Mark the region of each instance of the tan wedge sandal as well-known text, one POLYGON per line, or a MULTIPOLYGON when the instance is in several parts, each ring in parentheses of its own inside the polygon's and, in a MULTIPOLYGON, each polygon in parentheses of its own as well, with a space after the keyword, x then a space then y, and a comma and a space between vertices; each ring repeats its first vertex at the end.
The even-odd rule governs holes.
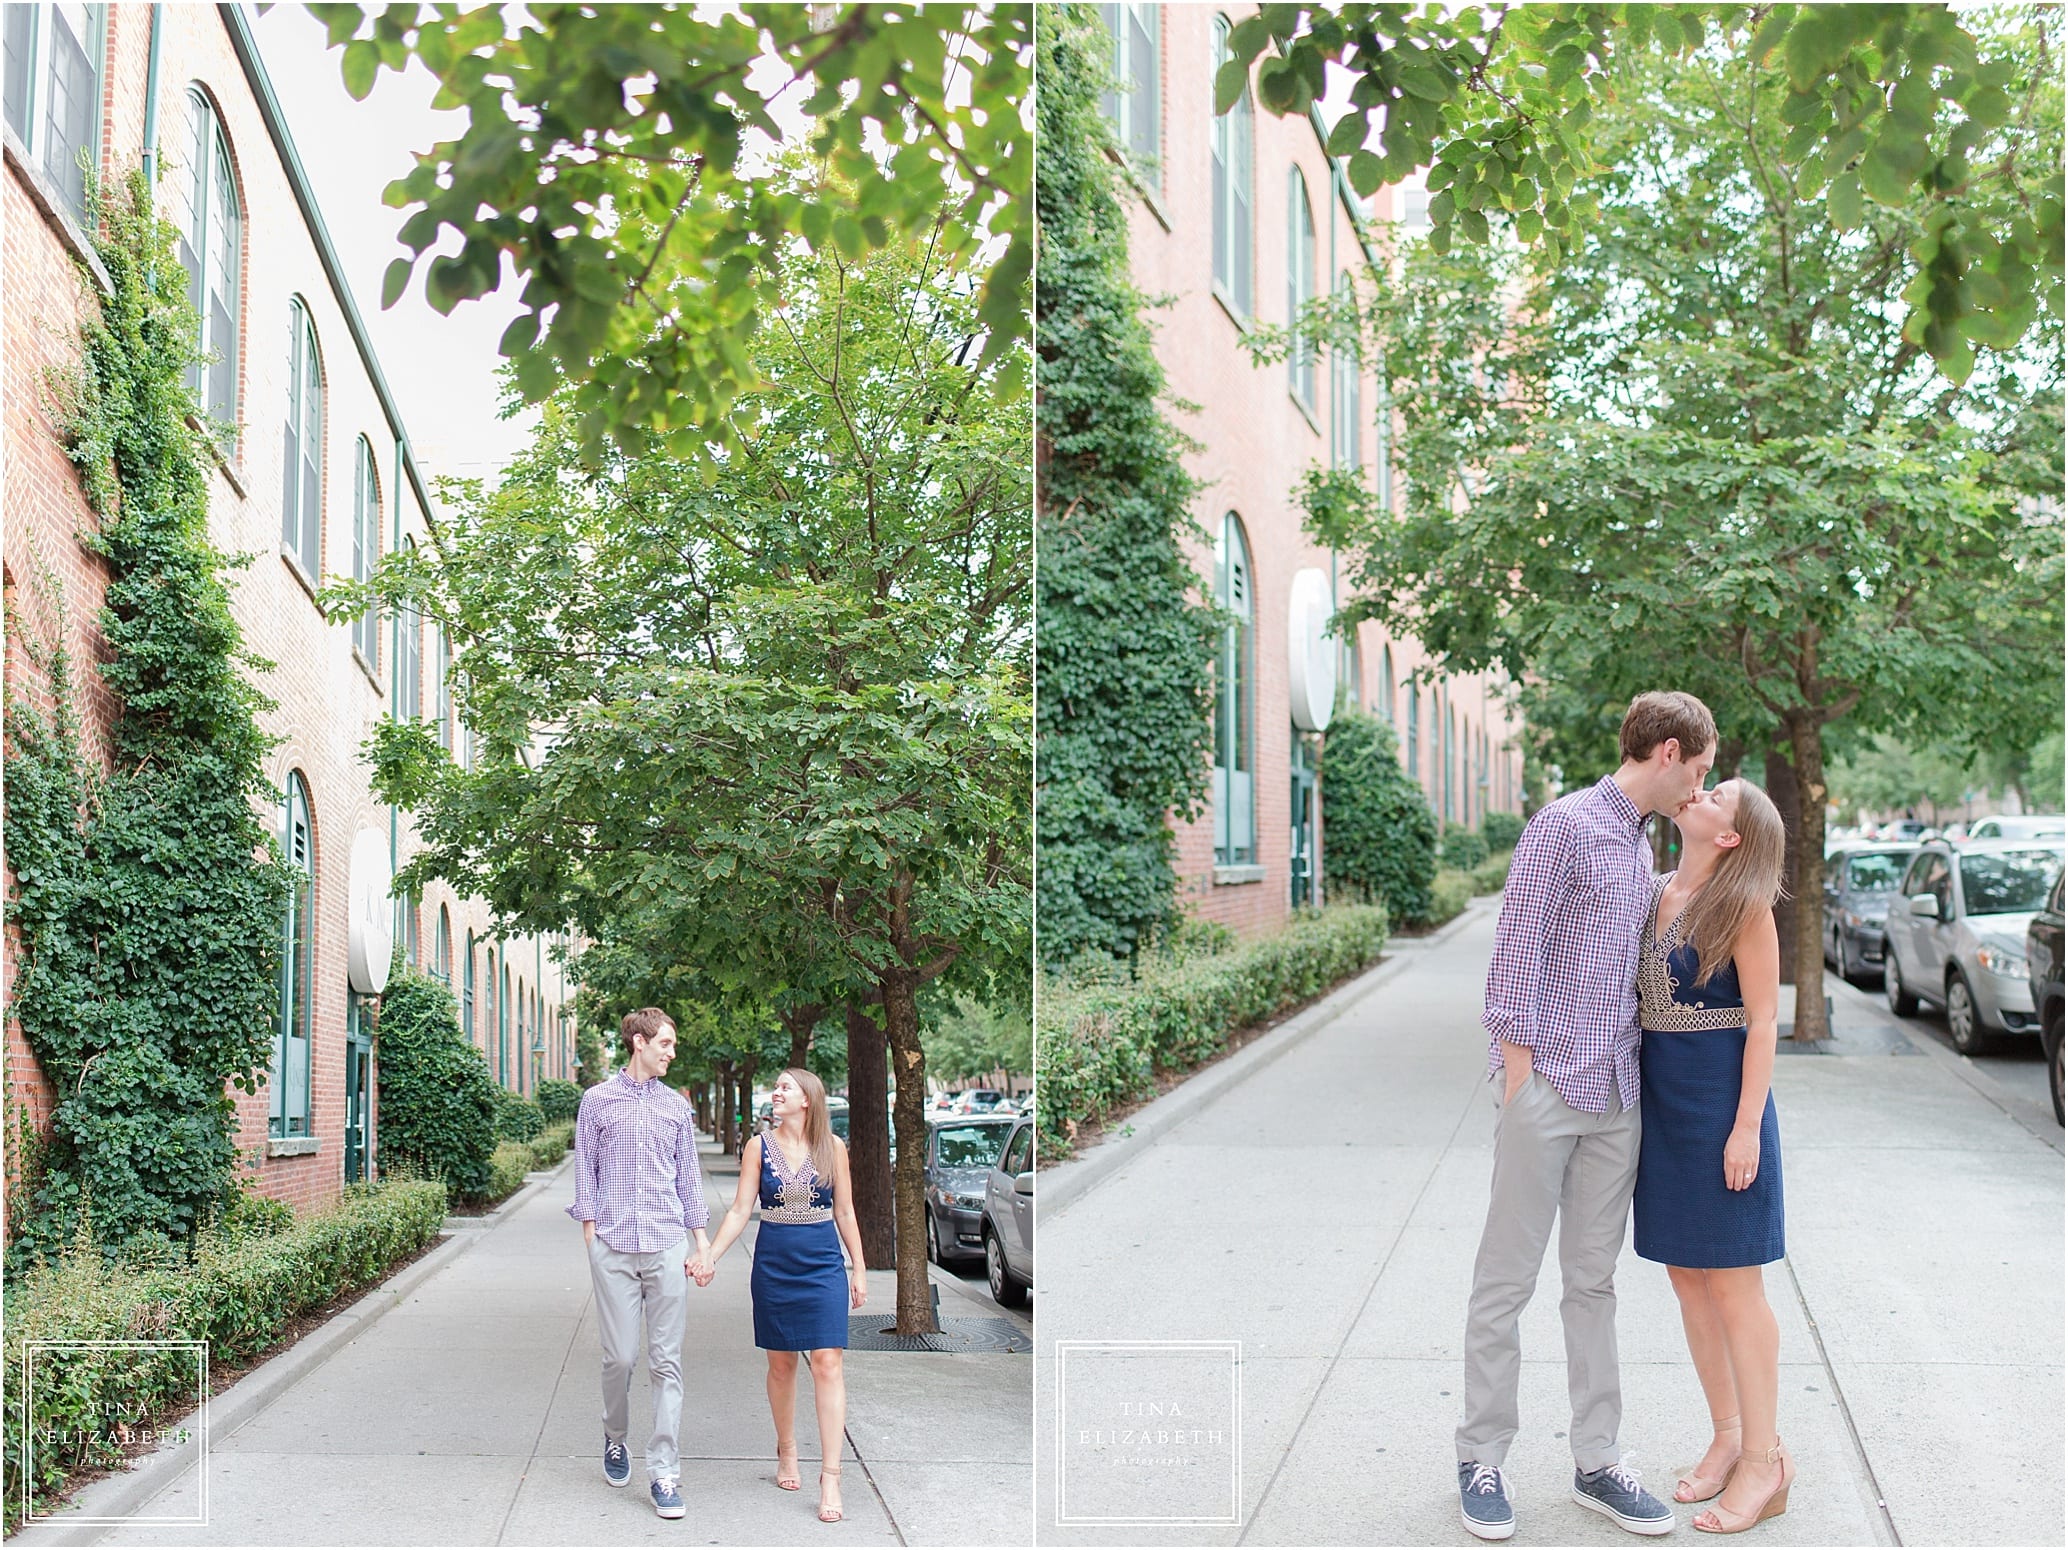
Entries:
MULTIPOLYGON (((1709 1501, 1720 1495, 1727 1488, 1740 1460, 1733 1459, 1720 1477, 1712 1478, 1692 1470, 1677 1481, 1673 1499, 1680 1504, 1697 1504, 1709 1501)), ((1741 1417, 1735 1416, 1713 1423, 1715 1435, 1719 1437, 1728 1432, 1741 1432, 1741 1417)))
POLYGON ((1777 1437, 1774 1447, 1759 1453, 1741 1454, 1740 1462, 1751 1461, 1782 1465, 1780 1479, 1764 1501, 1751 1513, 1733 1513, 1716 1506, 1695 1517, 1692 1525, 1699 1531, 1718 1534, 1740 1533, 1785 1512, 1796 1471, 1791 1457, 1777 1437), (1705 1517, 1714 1521, 1705 1523, 1705 1517))

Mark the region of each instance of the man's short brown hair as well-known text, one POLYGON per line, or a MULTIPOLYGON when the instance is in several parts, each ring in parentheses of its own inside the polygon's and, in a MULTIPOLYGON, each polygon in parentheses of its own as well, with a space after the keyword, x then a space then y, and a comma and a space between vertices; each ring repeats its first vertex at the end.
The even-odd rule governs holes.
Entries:
POLYGON ((1677 739, 1682 760, 1692 759, 1716 746, 1719 737, 1711 711, 1697 698, 1681 691, 1651 691, 1638 695, 1630 704, 1620 729, 1620 755, 1626 762, 1642 762, 1650 758, 1659 745, 1669 739, 1677 739))
POLYGON ((621 1021, 621 1034, 628 1045, 649 1041, 665 1029, 672 1032, 675 1028, 673 1020, 658 1007, 642 1007, 626 1014, 621 1021))

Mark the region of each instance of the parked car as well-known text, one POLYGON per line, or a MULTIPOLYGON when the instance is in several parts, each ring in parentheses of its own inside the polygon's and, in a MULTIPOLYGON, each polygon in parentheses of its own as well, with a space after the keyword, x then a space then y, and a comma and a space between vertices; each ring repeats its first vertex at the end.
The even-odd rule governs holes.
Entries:
POLYGON ((925 1174, 927 1257, 944 1267, 983 1256, 982 1228, 988 1175, 1002 1154, 1016 1121, 1008 1116, 975 1115, 930 1121, 925 1174))
POLYGON ((2064 879, 2058 875, 2044 906, 2027 929, 2026 944, 2031 994, 2039 1015, 2042 1046, 2048 1066, 2051 1095, 2057 1123, 2068 1123, 2068 1115, 2064 1115, 2063 1049, 2064 879))
POLYGON ((1917 846, 1855 844, 1842 848, 1827 859, 1824 892, 1826 959, 1846 981, 1856 982, 1881 969, 1884 953, 1886 920, 1889 907, 1917 846))
POLYGON ((989 1113, 997 1110, 1006 1103, 1005 1095, 998 1090, 977 1088, 963 1091, 953 1105, 952 1112, 958 1114, 972 1114, 989 1113))
POLYGON ((1976 821, 1969 831, 1970 839, 2060 840, 2068 837, 2068 818, 2060 815, 2027 815, 2023 816, 1995 816, 1976 821))
POLYGON ((987 1181, 981 1233, 989 1287, 995 1301, 1007 1309, 1022 1306, 1033 1283, 1034 1190, 1033 1161, 1034 1127, 1031 1120, 1021 1120, 1014 1128, 987 1181))
POLYGON ((953 1112, 957 1102, 962 1095, 961 1090, 945 1090, 932 1096, 927 1103, 927 1114, 929 1119, 945 1116, 953 1112))
POLYGON ((1897 1015, 1913 1015, 1921 1001, 1944 1008, 1952 1042, 1964 1054, 1986 1051, 1998 1033, 2027 1035, 2039 1032, 2039 1020, 2032 1001, 2025 947, 2027 929, 2063 868, 2060 852, 2026 842, 1983 839, 1955 848, 1941 841, 1926 846, 1914 857, 1888 913, 1884 974, 1888 1005, 1897 1015))

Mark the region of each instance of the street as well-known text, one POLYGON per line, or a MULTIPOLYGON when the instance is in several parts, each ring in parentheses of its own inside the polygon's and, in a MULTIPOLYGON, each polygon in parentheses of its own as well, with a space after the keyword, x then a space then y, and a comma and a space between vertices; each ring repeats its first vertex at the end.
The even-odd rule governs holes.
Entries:
MULTIPOLYGON (((990 1340, 990 1348, 958 1351, 866 1350, 865 1335, 893 1322, 895 1273, 871 1271, 869 1305, 851 1321, 842 1523, 816 1521, 818 1441, 808 1366, 800 1372, 796 1427, 805 1479, 802 1492, 777 1491, 763 1356, 752 1344, 748 1253, 729 1254, 710 1288, 691 1290, 683 1352, 682 1523, 658 1520, 647 1498, 643 1448, 651 1409, 643 1364, 631 1382, 631 1488, 614 1491, 600 1477, 599 1354, 592 1294, 577 1227, 563 1214, 574 1185, 565 1163, 512 1202, 501 1218, 458 1230, 471 1244, 249 1418, 211 1437, 206 1527, 83 1528, 55 1520, 17 1535, 20 1544, 272 1544, 578 1545, 667 1543, 900 1545, 1026 1542, 1029 1515, 1028 1358, 1004 1350, 1007 1335, 1024 1341, 1032 1325, 957 1282, 937 1282, 943 1328, 990 1340)), ((123 1515, 192 1516, 200 1484, 190 1468, 123 1515)), ((705 1149, 706 1197, 729 1201, 738 1165, 705 1149)), ((83 1490, 72 1516, 102 1512, 119 1476, 83 1490)), ((741 1242, 751 1252, 758 1220, 741 1242)))
MULTIPOLYGON (((1497 901, 1483 900, 1437 937, 1393 947, 1385 963, 1232 1059, 1207 1100, 1187 1105, 1183 1087, 1137 1114, 1114 1162, 1093 1154, 1044 1173, 1043 1298, 1037 1375, 1037 1530, 1041 1543, 1462 1544, 1453 1459, 1465 1302, 1487 1197, 1493 1125, 1478 1018, 1497 901), (1224 1506, 1210 1470, 1170 1485, 1156 1456, 1112 1454, 1077 1348, 1058 1418, 1058 1342, 1240 1341, 1239 1510, 1223 1525, 1086 1524, 1109 1478, 1176 1518, 1191 1500, 1224 1506), (1058 1525, 1059 1469, 1071 1517, 1058 1525)), ((1876 996, 1833 985, 1841 1043, 1882 1053, 1783 1055, 1774 1080, 1787 1182, 1789 1256, 1765 1275, 1781 1330, 1782 1432, 1801 1469, 1787 1514, 1760 1529, 1765 1544, 2021 1544, 2062 1542, 2062 1144, 2033 1061, 1964 1062, 1939 1047, 1925 1018, 1898 1034, 1876 996)), ((1661 1497, 1707 1442, 1709 1425, 1664 1270, 1625 1249, 1617 1280, 1626 1452, 1661 1497)), ((1566 1388, 1554 1259, 1523 1319, 1522 1431, 1507 1462, 1521 1543, 1622 1544, 1621 1530, 1570 1502, 1566 1388)))

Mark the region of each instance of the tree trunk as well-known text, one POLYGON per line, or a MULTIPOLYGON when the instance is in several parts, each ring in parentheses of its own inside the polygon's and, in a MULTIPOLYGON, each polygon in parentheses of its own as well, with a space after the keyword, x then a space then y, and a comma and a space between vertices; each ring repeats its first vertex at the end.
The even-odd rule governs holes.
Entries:
POLYGON ((821 1005, 807 1005, 779 1014, 779 1019, 790 1039, 787 1068, 806 1070, 809 1051, 816 1026, 825 1015, 825 1007, 821 1005))
MULTIPOLYGON (((1796 1004, 1792 1038, 1801 1043, 1831 1037, 1825 1010, 1824 983, 1822 880, 1827 790, 1824 774, 1821 726, 1813 710, 1791 713, 1785 722, 1793 756, 1792 783, 1796 797, 1798 842, 1790 886, 1795 897, 1793 934, 1796 1004)), ((1784 962, 1789 955, 1789 936, 1781 936, 1784 962)))
POLYGON ((890 1267, 895 1257, 895 1211, 889 1143, 888 1078, 885 1036, 865 1006, 850 1002, 845 1011, 850 1104, 849 1161, 852 1194, 866 1262, 879 1267, 890 1267))
POLYGON ((897 1334, 937 1333, 925 1247, 924 1167, 928 1133, 925 1121, 925 1064, 920 1039, 916 997, 918 977, 910 971, 889 972, 881 982, 888 1044, 896 1080, 896 1128, 899 1140, 894 1179, 896 1207, 897 1334))
POLYGON ((736 1155, 743 1155, 746 1142, 756 1131, 753 1103, 753 1079, 759 1064, 757 1059, 742 1062, 739 1068, 736 1106, 739 1117, 739 1146, 736 1155))
POLYGON ((1785 725, 1780 732, 1780 741, 1768 747, 1765 753, 1764 788, 1778 809, 1788 839, 1783 877, 1784 895, 1775 905, 1775 918, 1781 948, 1780 983, 1793 984, 1797 965, 1789 944, 1794 941, 1799 889, 1802 820, 1796 774, 1783 748, 1789 735, 1785 725))
POLYGON ((719 1143, 727 1155, 735 1155, 738 1149, 736 1142, 735 1109, 731 1100, 733 1091, 732 1073, 733 1067, 731 1061, 717 1061, 716 1089, 719 1096, 715 1127, 719 1143))

